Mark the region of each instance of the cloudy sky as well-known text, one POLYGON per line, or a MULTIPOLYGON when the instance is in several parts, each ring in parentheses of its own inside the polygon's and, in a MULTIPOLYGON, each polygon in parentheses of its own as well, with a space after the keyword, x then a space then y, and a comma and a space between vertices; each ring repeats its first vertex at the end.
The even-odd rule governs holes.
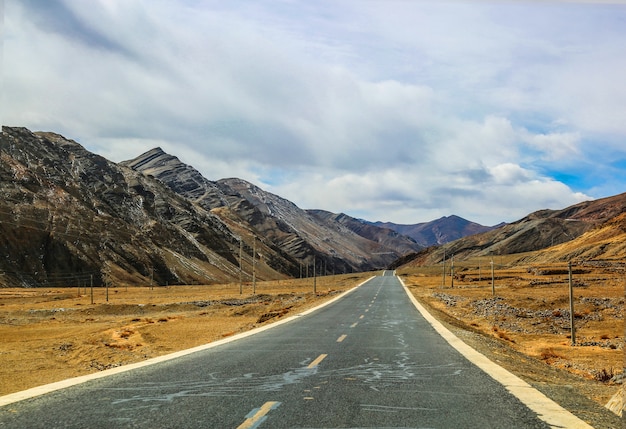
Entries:
POLYGON ((414 224, 453 214, 487 225, 516 220, 542 208, 562 208, 581 201, 626 192, 626 5, 622 2, 456 1, 270 0, 4 0, 2 124, 61 133, 113 161, 130 159, 157 145, 201 171, 210 180, 238 176, 290 200, 302 208, 319 208, 372 220, 414 224))

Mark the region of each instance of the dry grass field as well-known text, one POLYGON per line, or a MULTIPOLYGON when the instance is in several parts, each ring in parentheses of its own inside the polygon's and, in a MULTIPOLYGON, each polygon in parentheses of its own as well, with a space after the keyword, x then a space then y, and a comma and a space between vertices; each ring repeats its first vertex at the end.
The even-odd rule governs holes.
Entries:
POLYGON ((257 282, 255 292, 249 283, 243 285, 243 294, 240 294, 239 284, 192 286, 108 288, 108 293, 105 288, 94 288, 94 303, 91 305, 91 288, 0 289, 0 396, 9 393, 154 357, 208 343, 305 310, 333 297, 371 277, 372 273, 358 274, 316 278, 316 293, 313 293, 313 278, 285 281, 257 282))
POLYGON ((498 256, 494 261, 494 279, 492 288, 491 264, 487 259, 457 263, 454 269, 454 284, 448 267, 444 278, 442 266, 406 268, 398 272, 414 295, 433 310, 452 316, 467 329, 478 331, 502 342, 508 346, 548 365, 568 371, 580 377, 597 382, 597 387, 590 396, 599 403, 605 404, 621 387, 615 382, 624 371, 624 348, 625 280, 624 274, 603 266, 573 266, 572 273, 575 342, 573 346, 570 329, 569 273, 567 264, 535 265, 508 267, 507 260, 498 256))

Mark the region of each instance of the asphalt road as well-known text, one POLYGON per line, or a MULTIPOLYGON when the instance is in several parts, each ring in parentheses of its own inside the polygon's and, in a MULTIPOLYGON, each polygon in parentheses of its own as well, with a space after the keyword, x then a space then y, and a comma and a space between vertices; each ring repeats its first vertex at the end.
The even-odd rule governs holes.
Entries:
POLYGON ((503 387, 452 348, 416 310, 396 277, 386 275, 374 278, 340 300, 309 315, 249 337, 173 360, 100 379, 0 408, 0 428, 347 428, 545 428, 549 426, 503 387))

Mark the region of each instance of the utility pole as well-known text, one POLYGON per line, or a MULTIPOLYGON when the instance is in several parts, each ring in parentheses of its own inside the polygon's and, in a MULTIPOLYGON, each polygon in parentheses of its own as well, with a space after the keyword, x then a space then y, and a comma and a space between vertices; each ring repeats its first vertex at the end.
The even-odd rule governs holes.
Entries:
POLYGON ((242 271, 242 238, 240 238, 239 243, 239 290, 240 296, 243 292, 242 271))
POLYGON ((252 279, 253 285, 253 294, 257 293, 256 292, 256 236, 254 236, 253 239, 253 259, 252 263, 253 267, 252 279))
POLYGON ((454 255, 452 255, 451 260, 451 288, 454 288, 454 255))
POLYGON ((442 288, 446 287, 445 286, 445 278, 446 270, 445 268, 446 254, 444 249, 444 254, 442 262, 443 269, 442 276, 442 288))
POLYGON ((495 296, 495 290, 494 271, 494 263, 492 258, 490 263, 491 265, 491 276, 492 292, 492 296, 495 296))
POLYGON ((313 268, 313 277, 314 283, 313 281, 314 291, 315 295, 316 293, 316 258, 314 255, 313 268))
POLYGON ((573 292, 572 269, 571 260, 568 264, 569 291, 570 322, 571 340, 571 345, 574 346, 576 345, 576 337, 574 319, 574 301, 573 292))

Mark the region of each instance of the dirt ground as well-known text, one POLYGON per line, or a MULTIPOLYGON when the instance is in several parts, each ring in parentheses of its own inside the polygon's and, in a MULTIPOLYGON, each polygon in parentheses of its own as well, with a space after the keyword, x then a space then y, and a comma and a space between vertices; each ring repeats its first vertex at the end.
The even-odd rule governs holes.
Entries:
MULTIPOLYGON (((242 295, 237 284, 202 286, 141 287, 94 289, 93 302, 90 288, 0 289, 0 396, 71 377, 87 374, 211 342, 302 311, 331 298, 370 277, 372 273, 317 278, 315 295, 312 279, 269 282, 258 282, 255 291, 246 283, 242 295)), ((561 273, 544 269, 499 271, 494 279, 495 297, 492 293, 490 274, 458 267, 453 289, 449 276, 444 287, 439 267, 399 271, 412 293, 466 342, 547 393, 556 386, 572 389, 602 406, 620 389, 619 379, 624 367, 624 280, 596 272, 578 275, 575 296, 576 345, 572 345, 569 329, 569 308, 568 289, 561 273)), ((612 427, 610 422, 596 427, 612 427)), ((566 402, 571 394, 563 394, 566 402)), ((581 407, 577 402, 570 407, 581 407)))

